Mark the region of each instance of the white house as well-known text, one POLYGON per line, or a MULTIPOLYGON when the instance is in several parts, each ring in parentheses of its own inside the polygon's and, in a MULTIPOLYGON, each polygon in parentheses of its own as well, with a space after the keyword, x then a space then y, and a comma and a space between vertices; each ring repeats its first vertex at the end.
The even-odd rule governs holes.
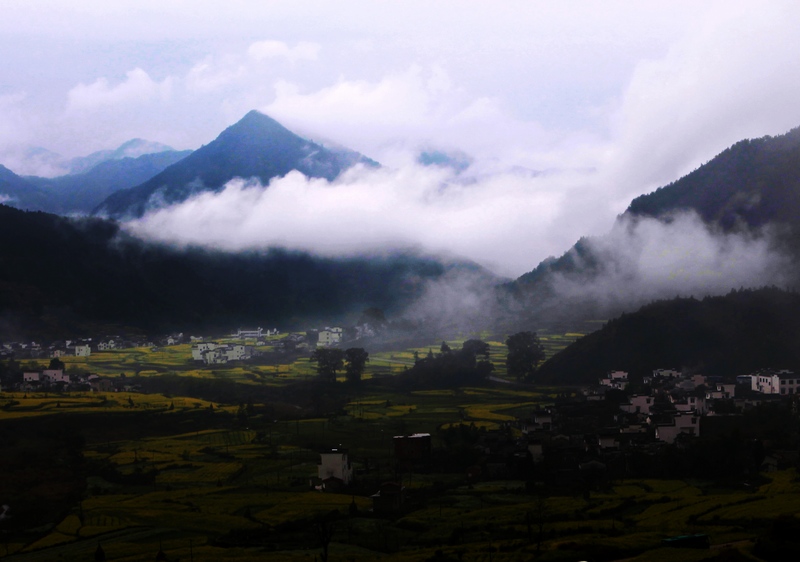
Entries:
MULTIPOLYGON (((706 397, 708 400, 723 399, 730 399, 734 398, 736 384, 717 384, 715 388, 706 393, 706 397)), ((750 383, 750 377, 748 377, 748 386, 750 383)))
POLYGON ((204 353, 208 351, 216 349, 220 345, 215 342, 204 342, 202 343, 198 343, 192 346, 191 350, 192 354, 192 359, 198 361, 204 361, 204 353))
POLYGON ((693 412, 703 416, 707 411, 706 398, 702 396, 689 395, 677 400, 672 400, 673 403, 676 409, 681 412, 693 412))
POLYGON ((766 369, 753 374, 754 380, 754 390, 764 394, 797 394, 800 387, 800 375, 795 375, 792 371, 786 370, 777 370, 766 369))
POLYGON ((121 348, 123 343, 121 339, 117 338, 111 338, 107 340, 99 342, 97 345, 97 351, 105 351, 114 349, 121 348))
POLYGON ((38 382, 40 381, 40 373, 38 372, 27 372, 23 373, 23 380, 25 383, 38 382))
POLYGON ((263 328, 260 327, 254 330, 247 330, 239 329, 235 335, 235 337, 238 337, 242 339, 250 338, 251 339, 260 339, 263 335, 263 328))
POLYGON ((339 327, 327 328, 319 332, 318 347, 327 347, 338 343, 342 341, 343 333, 343 329, 339 327))
POLYGON ((236 345, 231 345, 227 346, 226 350, 226 354, 229 361, 233 361, 242 360, 248 359, 250 354, 248 352, 247 346, 238 344, 236 345))
POLYGON ((205 351, 202 355, 202 360, 207 364, 224 364, 228 362, 228 358, 225 347, 218 347, 205 351))
POLYGON ((252 347, 240 344, 232 345, 221 345, 211 342, 197 344, 192 347, 192 355, 193 359, 205 362, 207 364, 223 364, 232 361, 246 360, 250 358, 252 354, 252 347))
POLYGON ((318 477, 323 481, 332 477, 340 479, 345 485, 349 485, 352 481, 353 477, 353 470, 348 457, 348 453, 346 449, 331 449, 320 453, 320 461, 318 465, 318 477))
POLYGON ((660 377, 667 378, 676 378, 681 376, 681 372, 677 370, 673 369, 655 369, 653 372, 653 377, 656 378, 660 377))
POLYGON ((167 345, 179 345, 183 340, 183 333, 179 333, 177 334, 172 334, 168 336, 167 335, 166 341, 167 345))
POLYGON ((626 404, 621 404, 619 408, 628 413, 637 413, 650 414, 654 399, 652 396, 644 395, 634 395, 629 398, 629 402, 626 404))
POLYGON ((603 386, 623 390, 628 384, 628 373, 624 371, 610 371, 605 379, 600 379, 600 385, 603 386))
POLYGON ((87 357, 91 355, 91 347, 87 344, 81 344, 73 346, 75 356, 87 357))
POLYGON ((63 382, 64 383, 69 383, 70 381, 69 375, 59 368, 58 370, 44 370, 42 373, 42 378, 47 380, 53 383, 63 382))
POLYGON ((656 439, 672 444, 679 434, 685 434, 699 436, 700 432, 700 428, 699 421, 700 417, 692 413, 681 412, 674 416, 671 424, 660 424, 656 425, 656 431, 655 435, 656 439))

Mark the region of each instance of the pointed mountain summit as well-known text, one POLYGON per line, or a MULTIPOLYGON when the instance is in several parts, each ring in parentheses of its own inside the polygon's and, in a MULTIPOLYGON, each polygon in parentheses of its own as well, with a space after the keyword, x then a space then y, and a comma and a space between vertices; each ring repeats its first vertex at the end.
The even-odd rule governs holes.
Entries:
POLYGON ((238 122, 224 130, 216 139, 139 186, 115 193, 95 209, 95 213, 116 218, 140 217, 148 210, 184 201, 193 195, 206 191, 219 191, 233 178, 256 178, 266 185, 271 179, 296 170, 308 176, 332 180, 345 170, 358 163, 375 167, 377 163, 352 150, 327 148, 294 134, 272 118, 256 111, 251 111, 238 122))

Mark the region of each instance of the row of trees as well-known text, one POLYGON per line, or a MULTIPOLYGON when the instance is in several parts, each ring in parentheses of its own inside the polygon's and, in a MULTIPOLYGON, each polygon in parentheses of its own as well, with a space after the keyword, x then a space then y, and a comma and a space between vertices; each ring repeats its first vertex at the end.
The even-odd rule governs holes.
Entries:
POLYGON ((310 360, 316 363, 317 372, 322 379, 335 382, 337 372, 344 368, 347 382, 356 383, 360 382, 367 363, 369 360, 369 354, 364 348, 349 348, 345 350, 334 348, 317 348, 312 354, 310 360))
MULTIPOLYGON (((475 339, 465 341, 461 349, 455 352, 443 341, 439 353, 436 357, 430 351, 427 357, 420 359, 416 351, 413 371, 424 371, 430 373, 436 371, 467 371, 485 378, 494 369, 489 360, 490 347, 488 343, 475 339)), ((310 360, 315 363, 317 372, 322 379, 335 382, 337 373, 344 368, 347 381, 353 383, 360 382, 370 356, 364 348, 349 348, 345 350, 334 348, 317 348, 311 355, 310 360)), ((520 380, 530 380, 539 364, 545 357, 544 348, 535 332, 523 331, 509 336, 505 342, 508 347, 506 363, 508 374, 520 380)))

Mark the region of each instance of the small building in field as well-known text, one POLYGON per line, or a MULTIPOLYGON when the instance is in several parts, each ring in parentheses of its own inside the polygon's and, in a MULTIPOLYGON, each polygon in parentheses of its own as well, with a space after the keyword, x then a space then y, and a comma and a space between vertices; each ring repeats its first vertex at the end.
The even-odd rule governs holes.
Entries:
POLYGON ((348 456, 348 450, 333 448, 320 453, 320 460, 318 464, 318 477, 323 481, 333 477, 342 481, 345 486, 350 485, 353 479, 353 469, 348 456))

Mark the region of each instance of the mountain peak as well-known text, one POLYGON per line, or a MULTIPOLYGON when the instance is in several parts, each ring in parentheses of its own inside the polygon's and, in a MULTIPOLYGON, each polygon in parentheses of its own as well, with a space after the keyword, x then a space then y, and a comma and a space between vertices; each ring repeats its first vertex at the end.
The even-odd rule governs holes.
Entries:
POLYGON ((354 151, 343 149, 330 149, 298 136, 272 118, 253 109, 237 122, 227 128, 214 140, 143 184, 131 189, 117 192, 97 208, 96 212, 118 218, 129 216, 141 216, 155 205, 179 203, 199 192, 221 190, 227 182, 236 177, 257 179, 265 186, 272 179, 296 170, 308 176, 332 180, 347 168, 359 163, 370 166, 377 166, 375 162, 354 151))
POLYGON ((308 142, 293 133, 274 119, 256 110, 250 110, 242 119, 225 129, 214 142, 220 141, 228 142, 234 139, 243 140, 249 140, 252 144, 271 140, 270 144, 276 144, 274 142, 299 144, 308 142))

